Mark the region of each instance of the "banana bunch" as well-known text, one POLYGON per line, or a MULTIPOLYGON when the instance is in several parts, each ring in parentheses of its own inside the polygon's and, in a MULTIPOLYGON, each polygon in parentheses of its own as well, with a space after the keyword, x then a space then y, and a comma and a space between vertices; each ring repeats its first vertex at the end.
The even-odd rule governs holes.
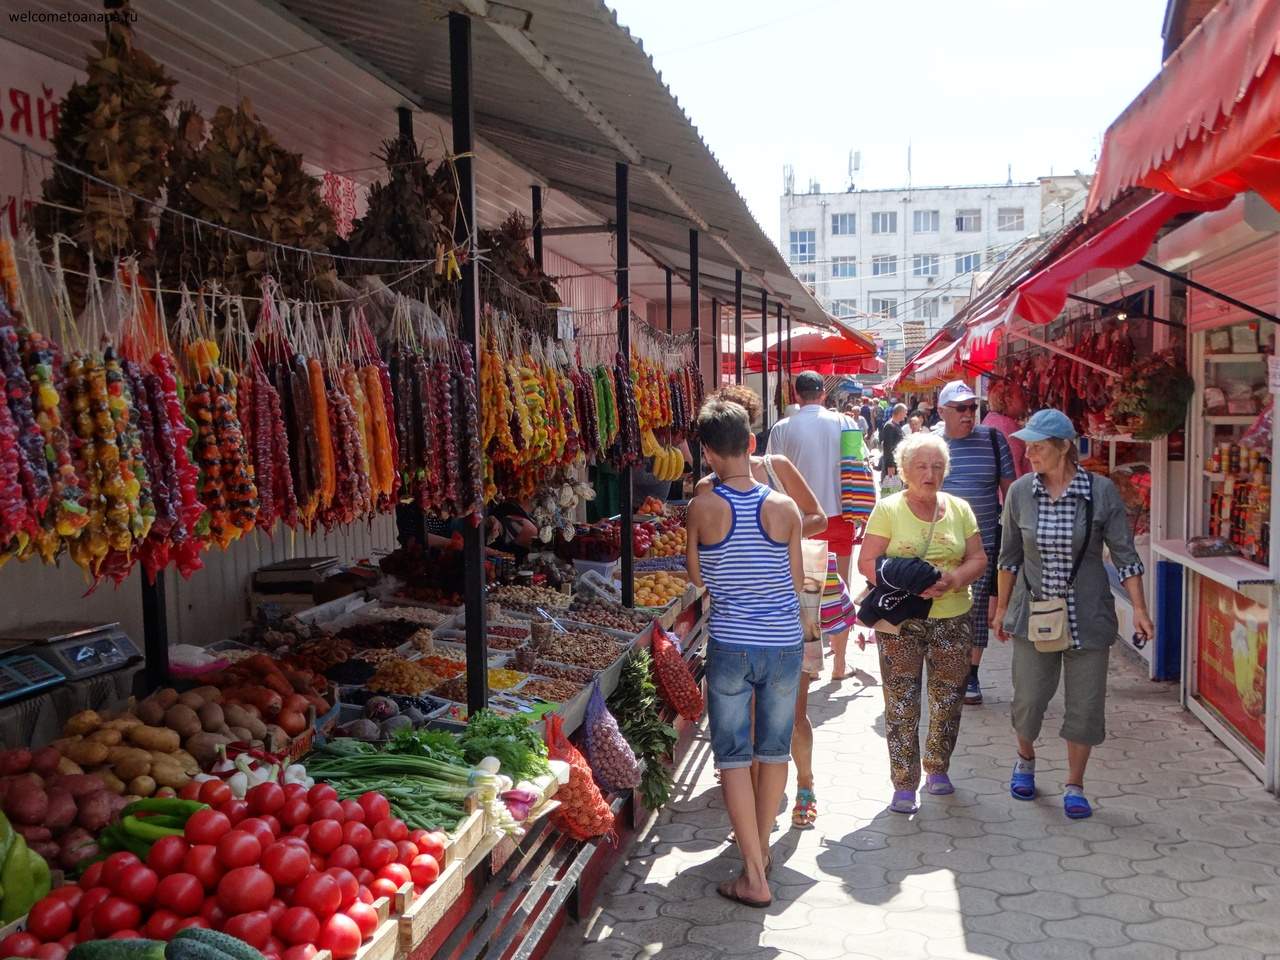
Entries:
POLYGON ((665 481, 674 481, 679 479, 684 471, 684 457, 676 447, 670 446, 659 446, 654 456, 653 474, 657 479, 665 481))

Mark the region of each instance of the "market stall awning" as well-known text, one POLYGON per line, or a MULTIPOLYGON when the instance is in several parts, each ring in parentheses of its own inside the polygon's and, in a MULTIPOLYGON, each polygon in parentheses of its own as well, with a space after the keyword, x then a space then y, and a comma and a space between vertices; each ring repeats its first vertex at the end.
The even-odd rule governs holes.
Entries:
POLYGON ((1253 189, 1280 209, 1280 0, 1221 0, 1165 63, 1161 72, 1108 129, 1089 198, 1088 213, 1105 209, 1128 188, 1139 186, 1194 199, 1220 199, 1253 189))
POLYGON ((1063 309, 1072 285, 1088 271, 1096 269, 1118 269, 1132 266, 1146 254, 1160 229, 1173 217, 1181 213, 1219 209, 1229 203, 1229 197, 1212 200, 1194 199, 1162 193, 1148 200, 1132 212, 1120 218, 1065 254, 1042 268, 1016 288, 1014 310, 1027 321, 1038 324, 1047 324, 1056 318, 1063 309))
MULTIPOLYGON (((881 370, 874 342, 864 335, 837 322, 837 326, 832 329, 807 326, 796 326, 791 330, 789 343, 792 368, 797 371, 812 370, 825 374, 844 374, 875 373, 881 370)), ((750 373, 759 373, 762 368, 761 351, 767 351, 767 367, 770 372, 778 370, 777 346, 779 339, 776 332, 771 331, 764 336, 754 338, 744 343, 744 371, 750 373)), ((722 359, 722 371, 734 373, 734 358, 731 350, 722 359)), ((787 356, 788 340, 785 331, 782 338, 784 364, 787 356)))

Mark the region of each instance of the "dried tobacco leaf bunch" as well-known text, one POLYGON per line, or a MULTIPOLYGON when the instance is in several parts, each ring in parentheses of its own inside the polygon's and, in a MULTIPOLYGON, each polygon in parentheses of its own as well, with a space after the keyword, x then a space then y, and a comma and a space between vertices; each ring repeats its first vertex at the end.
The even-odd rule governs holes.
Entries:
POLYGON ((87 81, 73 85, 61 104, 58 129, 54 139, 57 159, 138 196, 131 196, 58 165, 43 185, 44 200, 61 206, 39 205, 32 215, 38 235, 47 239, 58 233, 68 234, 101 261, 109 262, 118 255, 138 254, 145 263, 150 249, 150 234, 155 211, 145 200, 157 201, 169 173, 168 160, 174 133, 167 114, 175 82, 156 61, 136 47, 127 23, 113 23, 86 63, 87 81))
MULTIPOLYGON (((193 107, 185 106, 180 116, 173 168, 168 187, 168 204, 172 209, 257 237, 324 255, 337 239, 333 215, 322 197, 320 181, 303 170, 302 157, 278 144, 245 97, 235 109, 219 107, 205 135, 205 122, 193 107)), ((262 274, 269 272, 276 276, 286 295, 304 296, 310 283, 324 287, 326 276, 332 276, 332 262, 325 256, 312 257, 288 251, 273 253, 272 248, 233 234, 211 231, 195 232, 184 224, 175 224, 157 241, 163 277, 176 282, 216 277, 231 294, 247 294, 258 290, 262 274)))

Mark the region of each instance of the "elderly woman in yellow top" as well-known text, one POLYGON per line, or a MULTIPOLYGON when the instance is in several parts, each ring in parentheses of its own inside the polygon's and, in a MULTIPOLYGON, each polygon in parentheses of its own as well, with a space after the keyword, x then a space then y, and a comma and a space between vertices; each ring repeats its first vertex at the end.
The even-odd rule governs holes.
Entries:
POLYGON ((941 490, 950 462, 946 441, 927 430, 904 439, 894 454, 907 489, 879 500, 869 519, 857 566, 870 583, 877 584, 879 560, 914 558, 936 567, 941 577, 918 596, 932 603, 918 605, 928 613, 901 621, 898 634, 876 630, 885 702, 886 735, 894 793, 890 809, 897 813, 914 814, 922 764, 919 740, 923 664, 928 663, 929 726, 923 757, 927 793, 940 795, 954 792, 947 771, 958 733, 972 640, 970 584, 986 574, 987 560, 974 512, 966 501, 941 490))

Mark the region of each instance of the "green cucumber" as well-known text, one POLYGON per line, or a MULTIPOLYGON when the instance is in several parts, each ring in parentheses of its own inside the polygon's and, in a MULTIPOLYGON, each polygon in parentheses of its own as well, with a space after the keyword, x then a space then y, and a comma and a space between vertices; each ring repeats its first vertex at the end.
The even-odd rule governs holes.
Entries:
POLYGON ((78 944, 67 954, 67 960, 165 960, 165 944, 161 941, 145 939, 121 939, 119 940, 96 940, 78 944))
POLYGON ((192 954, 175 956, 171 951, 175 945, 193 946, 197 945, 212 948, 220 953, 223 960, 264 960, 263 954, 245 942, 228 934, 213 930, 197 928, 189 928, 178 933, 170 943, 170 951, 166 953, 166 960, 214 960, 207 954, 200 955, 192 954))
POLYGON ((157 798, 153 797, 135 801, 124 808, 121 812, 122 817, 144 813, 149 813, 179 817, 184 821, 193 814, 202 809, 206 809, 209 805, 200 802, 178 798, 157 798))
POLYGON ((144 820, 132 815, 125 815, 122 820, 123 829, 127 836, 146 842, 151 842, 167 836, 182 836, 185 830, 180 826, 172 825, 177 823, 176 818, 161 816, 153 816, 144 820))

